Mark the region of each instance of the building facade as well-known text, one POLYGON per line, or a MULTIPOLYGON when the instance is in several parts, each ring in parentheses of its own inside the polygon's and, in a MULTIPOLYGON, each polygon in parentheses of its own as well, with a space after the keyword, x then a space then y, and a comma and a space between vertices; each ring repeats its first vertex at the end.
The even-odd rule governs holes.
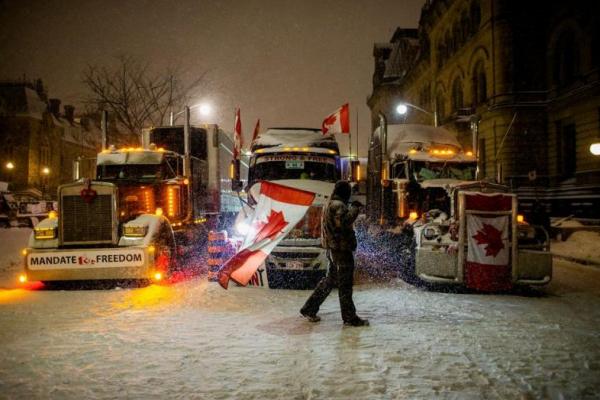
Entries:
POLYGON ((397 29, 389 43, 379 43, 374 46, 375 71, 373 77, 373 91, 367 100, 372 113, 372 128, 378 126, 378 113, 386 115, 390 123, 433 123, 433 114, 437 114, 439 124, 454 131, 465 148, 477 152, 480 176, 507 184, 520 195, 525 209, 537 199, 555 216, 577 215, 581 217, 600 218, 600 157, 590 153, 590 144, 600 141, 600 18, 591 1, 558 2, 499 0, 428 0, 423 7, 418 29, 397 29), (412 107, 406 116, 396 115, 395 106, 405 101, 431 113, 420 112, 412 107))
POLYGON ((90 159, 95 157, 101 146, 101 134, 95 122, 88 118, 75 118, 75 108, 66 104, 61 112, 59 99, 48 99, 43 83, 39 80, 34 82, 20 81, 0 82, 0 155, 1 169, 0 180, 8 182, 10 191, 27 191, 36 197, 54 198, 58 185, 71 181, 73 176, 73 163, 80 158, 90 159))

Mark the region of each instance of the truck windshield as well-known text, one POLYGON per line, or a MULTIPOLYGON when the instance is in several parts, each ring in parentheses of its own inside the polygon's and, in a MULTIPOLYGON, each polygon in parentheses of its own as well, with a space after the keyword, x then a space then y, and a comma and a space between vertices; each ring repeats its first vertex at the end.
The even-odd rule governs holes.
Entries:
POLYGON ((165 179, 164 175, 165 171, 164 165, 150 164, 146 165, 142 164, 126 164, 124 165, 102 165, 97 167, 97 175, 99 180, 120 181, 153 181, 165 179))
POLYGON ((475 179, 475 176, 477 164, 474 162, 465 163, 449 162, 433 162, 425 161, 423 162, 414 162, 413 169, 414 177, 419 181, 434 179, 446 179, 469 180, 475 179))
POLYGON ((330 182, 336 182, 339 178, 339 172, 336 166, 336 158, 326 156, 296 155, 289 155, 265 155, 256 159, 254 165, 251 165, 250 178, 251 181, 266 180, 301 179, 309 179, 330 182))

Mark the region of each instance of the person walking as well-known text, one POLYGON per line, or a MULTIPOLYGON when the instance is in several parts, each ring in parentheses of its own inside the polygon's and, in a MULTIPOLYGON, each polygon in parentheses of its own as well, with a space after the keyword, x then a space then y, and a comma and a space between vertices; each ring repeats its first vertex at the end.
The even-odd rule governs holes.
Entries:
POLYGON ((356 313, 355 306, 352 299, 353 287, 354 257, 353 253, 357 245, 353 224, 357 217, 362 204, 356 200, 348 206, 351 194, 351 185, 346 181, 338 181, 335 185, 332 195, 322 214, 321 227, 322 245, 326 249, 329 262, 327 275, 319 283, 300 311, 301 315, 313 323, 321 320, 317 314, 321 305, 330 293, 334 286, 338 286, 341 314, 345 325, 354 326, 369 326, 368 320, 360 318, 356 313))

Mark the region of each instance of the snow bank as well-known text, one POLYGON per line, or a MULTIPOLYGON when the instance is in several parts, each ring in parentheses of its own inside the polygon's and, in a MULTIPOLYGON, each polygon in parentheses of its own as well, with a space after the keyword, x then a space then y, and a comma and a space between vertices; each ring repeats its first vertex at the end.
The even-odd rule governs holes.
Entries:
MULTIPOLYGON (((600 264, 600 233, 591 231, 576 231, 571 234, 566 241, 554 241, 551 246, 552 253, 563 256, 571 257, 600 264)), ((573 223, 577 221, 569 221, 573 223)))
POLYGON ((16 283, 16 279, 18 275, 22 270, 23 266, 23 260, 21 254, 21 250, 27 246, 29 236, 31 232, 31 228, 11 228, 7 229, 0 229, 0 288, 13 287, 16 283))

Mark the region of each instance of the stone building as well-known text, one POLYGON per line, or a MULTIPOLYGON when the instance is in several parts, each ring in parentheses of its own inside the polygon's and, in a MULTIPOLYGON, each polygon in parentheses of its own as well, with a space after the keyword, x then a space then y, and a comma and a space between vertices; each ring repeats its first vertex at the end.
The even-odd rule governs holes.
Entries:
POLYGON ((37 82, 15 81, 0 82, 0 157, 1 169, 0 180, 9 182, 11 191, 28 191, 41 197, 54 197, 58 185, 72 180, 73 163, 78 157, 91 158, 95 157, 100 147, 101 139, 100 131, 95 123, 89 118, 76 118, 74 106, 65 105, 62 113, 60 107, 60 99, 49 99, 42 83, 39 79, 37 82), (6 168, 9 162, 13 168, 6 168))
POLYGON ((414 122, 433 123, 432 114, 437 114, 440 124, 455 131, 464 147, 478 153, 480 176, 507 184, 520 195, 525 209, 536 200, 540 200, 553 215, 574 215, 600 218, 600 156, 591 155, 590 144, 600 141, 600 17, 591 1, 558 2, 498 0, 428 0, 423 7, 418 29, 397 29, 389 43, 375 43, 373 54, 375 63, 372 92, 367 101, 372 113, 372 128, 377 126, 379 113, 386 115, 390 123, 414 122), (405 101, 430 112, 424 113, 411 108, 406 116, 396 115, 395 106, 405 101))

